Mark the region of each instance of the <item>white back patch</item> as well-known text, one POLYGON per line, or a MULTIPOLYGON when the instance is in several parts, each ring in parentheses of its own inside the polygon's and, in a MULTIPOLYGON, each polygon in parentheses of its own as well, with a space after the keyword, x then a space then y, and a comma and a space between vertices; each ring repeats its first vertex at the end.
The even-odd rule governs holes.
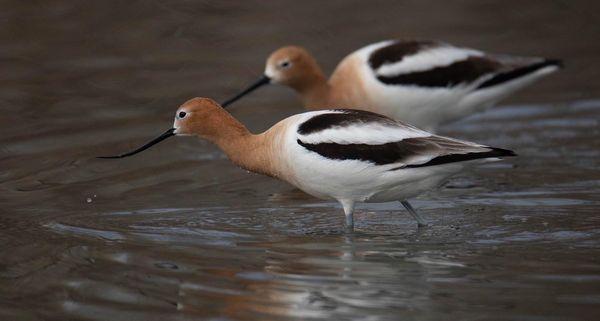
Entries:
POLYGON ((329 128, 316 132, 304 135, 298 134, 298 136, 304 143, 313 144, 326 143, 349 144, 361 144, 376 145, 399 141, 410 138, 423 137, 431 136, 432 134, 401 123, 383 123, 373 122, 359 123, 351 123, 347 125, 335 125, 329 128))
POLYGON ((427 48, 424 50, 414 54, 405 57, 399 62, 384 64, 375 70, 375 74, 378 76, 391 77, 399 75, 430 70, 439 67, 448 66, 452 64, 466 59, 470 57, 479 57, 484 55, 484 53, 473 49, 453 47, 449 45, 445 45, 440 47, 427 48))

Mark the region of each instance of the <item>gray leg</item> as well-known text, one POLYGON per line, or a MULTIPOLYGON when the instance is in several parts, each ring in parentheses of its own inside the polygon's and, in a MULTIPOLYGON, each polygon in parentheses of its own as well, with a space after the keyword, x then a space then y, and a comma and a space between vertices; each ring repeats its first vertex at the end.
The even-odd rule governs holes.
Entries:
POLYGON ((405 200, 406 201, 400 201, 401 203, 409 213, 417 222, 419 227, 424 226, 428 225, 427 224, 426 220, 423 219, 414 209, 409 202, 405 200))
POLYGON ((349 231, 353 231, 354 226, 353 215, 354 205, 354 201, 350 200, 340 200, 340 202, 343 207, 346 220, 346 229, 349 231))

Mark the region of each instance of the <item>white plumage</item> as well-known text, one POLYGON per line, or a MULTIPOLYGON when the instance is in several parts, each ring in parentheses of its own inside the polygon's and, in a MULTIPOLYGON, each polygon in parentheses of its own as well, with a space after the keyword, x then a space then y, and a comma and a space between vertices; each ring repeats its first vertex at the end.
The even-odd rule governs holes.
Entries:
MULTIPOLYGON (((488 54, 478 50, 453 46, 447 43, 410 41, 383 41, 362 48, 347 56, 338 66, 329 83, 334 87, 347 80, 335 76, 348 74, 348 70, 357 70, 356 87, 364 88, 362 101, 369 110, 394 118, 431 131, 441 125, 487 109, 516 91, 557 70, 561 66, 559 61, 540 58, 528 58, 488 54), (374 57, 379 54, 380 64, 373 66, 374 57), (395 51, 389 48, 400 48, 395 51)), ((355 108, 357 106, 343 106, 355 108)))
MULTIPOLYGON (((302 113, 288 118, 279 123, 286 129, 281 144, 284 149, 281 153, 280 164, 288 170, 287 180, 309 194, 324 199, 334 199, 341 203, 345 211, 348 227, 353 225, 352 213, 355 202, 378 202, 405 201, 437 186, 450 176, 475 163, 492 160, 502 156, 513 156, 512 152, 483 145, 434 135, 397 121, 372 113, 354 110, 328 110, 302 113), (455 157, 455 159, 435 164, 442 157, 455 157)), ((421 225, 424 222, 415 212, 412 213, 421 225)))
MULTIPOLYGON (((397 126, 397 122, 391 122, 356 123, 343 126, 336 126, 322 130, 317 132, 304 135, 300 134, 298 136, 303 142, 312 144, 325 143, 352 144, 382 144, 394 141, 400 141, 407 138, 423 137, 430 136, 431 134, 406 124, 403 127, 397 126)), ((327 114, 345 114, 344 110, 327 110, 325 111, 309 112, 302 114, 304 119, 309 119, 317 115, 327 114)))
MULTIPOLYGON (((416 72, 422 72, 441 67, 445 67, 459 61, 464 60, 470 57, 482 57, 484 53, 476 50, 456 47, 448 45, 429 48, 414 54, 407 56, 400 61, 384 64, 374 70, 375 74, 379 76, 385 76, 389 77, 416 72)), ((395 41, 382 43, 385 45, 393 45, 395 41)), ((381 48, 381 46, 376 46, 373 48, 381 48)), ((366 53, 370 56, 372 51, 366 53)))

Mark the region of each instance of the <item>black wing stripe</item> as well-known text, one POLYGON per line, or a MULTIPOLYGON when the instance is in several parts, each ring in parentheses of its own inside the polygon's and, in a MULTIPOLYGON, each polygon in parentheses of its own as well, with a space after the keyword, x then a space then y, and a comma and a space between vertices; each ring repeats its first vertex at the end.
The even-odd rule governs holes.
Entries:
POLYGON ((481 89, 486 88, 500 84, 526 75, 548 66, 553 66, 562 67, 562 63, 560 60, 548 59, 541 62, 525 66, 518 68, 505 72, 499 73, 493 77, 482 83, 476 89, 481 89))
POLYGON ((404 57, 412 55, 426 48, 438 45, 437 43, 430 41, 399 41, 378 49, 371 53, 368 62, 372 69, 377 70, 381 65, 400 62, 404 57))
POLYGON ((314 116, 301 124, 300 125, 297 132, 302 135, 306 135, 316 133, 330 128, 346 126, 353 124, 362 123, 398 124, 396 122, 384 116, 374 113, 365 111, 353 110, 337 110, 337 113, 326 113, 314 116))
MULTIPOLYGON (((299 138, 296 143, 310 151, 317 153, 322 156, 334 160, 356 160, 368 162, 378 165, 386 165, 400 162, 404 162, 417 155, 427 153, 438 146, 421 138, 409 138, 401 141, 375 145, 363 144, 348 144, 326 143, 312 144, 302 142, 299 138)), ((497 148, 490 148, 489 151, 475 153, 455 154, 450 154, 437 157, 424 164, 402 166, 393 169, 424 167, 484 158, 508 156, 515 156, 513 151, 497 148)))
POLYGON ((425 87, 449 87, 464 83, 469 83, 474 81, 487 74, 495 72, 501 67, 500 63, 485 57, 477 57, 473 56, 461 61, 456 62, 446 66, 438 67, 424 71, 410 73, 391 76, 377 76, 377 80, 389 85, 413 85, 425 87))
POLYGON ((297 143, 308 150, 317 153, 322 156, 334 160, 356 160, 368 162, 378 165, 384 165, 394 163, 408 157, 412 154, 411 150, 404 144, 397 142, 376 145, 360 144, 348 144, 326 143, 313 144, 305 143, 298 139, 297 143))
POLYGON ((503 157, 518 156, 513 151, 499 148, 490 147, 491 151, 475 153, 457 154, 453 154, 441 156, 434 158, 428 162, 423 164, 402 166, 390 170, 395 170, 405 168, 414 168, 439 165, 450 163, 466 161, 487 158, 503 157))

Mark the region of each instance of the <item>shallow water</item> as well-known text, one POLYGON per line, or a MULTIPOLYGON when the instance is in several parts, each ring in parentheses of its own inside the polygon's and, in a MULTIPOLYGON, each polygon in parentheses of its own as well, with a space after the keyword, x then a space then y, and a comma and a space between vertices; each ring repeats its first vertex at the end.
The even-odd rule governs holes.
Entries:
MULTIPOLYGON (((288 320, 305 319, 342 320, 590 320, 600 318, 600 126, 600 55, 596 10, 586 1, 520 2, 464 1, 452 5, 435 2, 330 2, 325 9, 295 2, 226 4, 218 2, 39 2, 3 1, 0 13, 0 70, 0 203, 0 320, 288 320), (398 204, 368 204, 357 207, 355 234, 344 234, 342 209, 336 204, 311 198, 283 183, 235 168, 212 145, 193 139, 173 139, 135 157, 121 160, 98 160, 93 157, 125 151, 169 128, 176 106, 192 96, 210 96, 220 101, 257 77, 268 52, 281 45, 297 42, 310 48, 329 72, 340 57, 363 44, 390 37, 434 38, 493 51, 565 58, 568 67, 485 113, 442 128, 441 133, 516 150, 520 157, 483 166, 454 178, 442 188, 414 200, 413 204, 432 225, 419 230, 398 204)), ((262 130, 284 116, 301 111, 289 90, 273 87, 256 92, 231 111, 254 130, 262 130)))

